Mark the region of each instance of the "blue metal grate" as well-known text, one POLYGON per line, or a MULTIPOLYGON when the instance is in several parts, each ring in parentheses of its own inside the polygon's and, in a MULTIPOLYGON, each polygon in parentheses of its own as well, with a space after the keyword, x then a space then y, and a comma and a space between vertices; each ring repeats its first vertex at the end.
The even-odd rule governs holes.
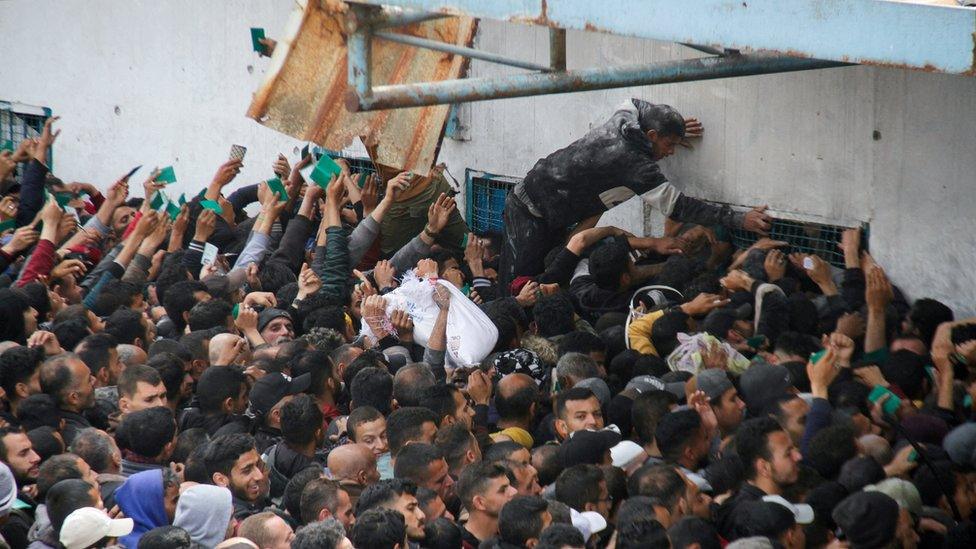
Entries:
POLYGON ((466 206, 467 222, 472 232, 482 236, 492 234, 500 235, 504 233, 503 213, 507 194, 520 180, 516 178, 485 173, 468 169, 466 173, 466 206))
MULTIPOLYGON (((38 137, 51 113, 48 108, 38 109, 45 114, 18 112, 13 105, 0 101, 0 147, 8 142, 15 149, 24 139, 38 137)), ((53 169, 53 152, 48 150, 48 163, 53 169)), ((23 163, 18 168, 17 176, 23 168, 23 163)))

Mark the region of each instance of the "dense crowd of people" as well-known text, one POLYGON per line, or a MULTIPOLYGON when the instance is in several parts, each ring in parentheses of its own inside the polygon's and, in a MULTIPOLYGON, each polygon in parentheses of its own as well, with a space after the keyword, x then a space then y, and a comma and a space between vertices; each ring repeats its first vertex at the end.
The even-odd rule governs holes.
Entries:
POLYGON ((151 198, 167 188, 154 171, 132 198, 127 176, 106 187, 62 181, 49 172, 49 153, 58 136, 51 118, 41 134, 0 155, 0 534, 8 547, 53 548, 431 548, 849 548, 976 547, 976 425, 973 421, 976 327, 934 299, 909 300, 866 251, 857 228, 842 233, 843 267, 766 237, 746 249, 735 249, 722 225, 768 230, 768 217, 758 209, 744 217, 671 194, 666 236, 635 236, 614 227, 582 227, 531 253, 532 273, 514 264, 510 277, 500 276, 501 239, 468 233, 443 180, 411 173, 361 177, 345 167, 325 186, 304 179, 301 170, 317 159, 271 160, 286 193, 265 182, 228 189, 243 161, 226 161, 197 197, 161 206, 151 198), (460 349, 487 340, 484 356, 462 361, 460 349))

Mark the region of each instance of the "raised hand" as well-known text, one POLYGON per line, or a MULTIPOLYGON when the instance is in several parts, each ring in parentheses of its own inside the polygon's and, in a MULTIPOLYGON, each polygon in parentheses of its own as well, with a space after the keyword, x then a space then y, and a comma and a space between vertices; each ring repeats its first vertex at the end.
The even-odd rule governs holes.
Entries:
POLYGON ((214 232, 216 224, 216 214, 214 211, 204 208, 197 218, 193 240, 201 242, 206 242, 214 232))
POLYGON ((731 271, 724 277, 720 281, 721 286, 731 291, 750 291, 751 287, 755 280, 746 273, 740 269, 736 269, 731 271))
POLYGON ((279 178, 283 179, 287 178, 291 171, 289 162, 285 156, 279 153, 279 154, 272 166, 273 173, 275 173, 279 178))
POLYGON ((770 282, 774 282, 782 279, 785 274, 787 262, 783 252, 777 249, 773 249, 767 253, 764 263, 764 269, 770 282))
POLYGON ((767 235, 771 227, 772 219, 769 215, 765 213, 768 208, 766 205, 754 208, 745 214, 742 229, 759 234, 764 236, 767 235))
POLYGON ((77 259, 66 259, 55 266, 50 273, 51 280, 60 278, 62 279, 68 276, 73 276, 77 279, 84 275, 86 271, 86 268, 83 262, 77 259))
POLYGON ((451 214, 455 211, 456 207, 455 200, 442 192, 437 199, 429 206, 428 213, 428 222, 425 231, 435 235, 439 233, 448 224, 451 214))
POLYGON ((877 265, 873 265, 865 272, 866 278, 866 282, 865 299, 869 309, 880 312, 884 310, 894 297, 893 289, 882 268, 877 265))
POLYGON ((534 306, 536 304, 540 290, 540 285, 534 281, 530 281, 523 286, 519 293, 515 298, 517 302, 521 307, 526 308, 534 306))
POLYGON ((304 296, 315 294, 322 286, 322 282, 319 276, 305 263, 302 268, 298 278, 299 290, 299 295, 304 296))
POLYGON ((219 167, 212 180, 211 185, 221 188, 230 183, 239 173, 242 167, 243 161, 239 159, 235 160, 228 160, 219 167))
POLYGON ((395 284, 395 268, 388 260, 380 260, 374 267, 373 276, 377 284, 381 290, 387 288, 393 287, 395 284))
POLYGON ((412 342, 414 326, 412 319, 406 312, 398 309, 393 311, 391 318, 392 325, 396 330, 398 337, 401 342, 412 342))
POLYGON ((690 301, 680 306, 682 311, 691 316, 697 317, 705 315, 711 311, 729 304, 731 300, 725 299, 716 294, 705 293, 701 293, 690 301))
POLYGON ((436 278, 438 275, 438 266, 437 262, 431 259, 426 258, 418 261, 416 269, 416 275, 421 278, 430 277, 436 278))
POLYGON ((40 234, 31 224, 17 228, 14 232, 12 239, 2 248, 12 255, 20 252, 35 244, 39 240, 40 234))

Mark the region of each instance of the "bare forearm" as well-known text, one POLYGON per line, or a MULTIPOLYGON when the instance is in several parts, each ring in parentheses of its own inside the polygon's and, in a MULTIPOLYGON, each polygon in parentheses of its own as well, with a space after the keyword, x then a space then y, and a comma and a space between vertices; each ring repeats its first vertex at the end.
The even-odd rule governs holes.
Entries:
POLYGON ((886 330, 885 314, 884 309, 878 309, 869 307, 868 311, 865 331, 864 352, 869 353, 886 347, 886 338, 885 334, 886 330))
POLYGON ((446 350, 446 329, 448 313, 449 309, 441 309, 436 319, 430 336, 428 340, 427 348, 434 351, 442 351, 446 350))

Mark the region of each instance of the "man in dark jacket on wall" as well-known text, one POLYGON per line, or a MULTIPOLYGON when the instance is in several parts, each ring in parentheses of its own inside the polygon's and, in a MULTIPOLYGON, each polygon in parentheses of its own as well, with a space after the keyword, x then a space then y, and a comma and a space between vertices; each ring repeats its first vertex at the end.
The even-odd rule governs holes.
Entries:
MULTIPOLYGON (((619 107, 607 122, 591 130, 582 138, 538 161, 522 181, 507 196, 504 214, 506 241, 501 260, 502 288, 518 276, 540 274, 544 269, 544 258, 553 247, 561 243, 568 229, 580 222, 594 223, 603 212, 637 195, 675 221, 740 228, 763 234, 770 228, 770 219, 763 206, 746 213, 732 211, 728 206, 716 206, 684 195, 671 184, 660 170, 657 162, 671 155, 684 136, 700 136, 701 124, 691 118, 687 121, 672 107, 631 98, 619 107)), ((671 245, 661 238, 662 251, 671 245)))

